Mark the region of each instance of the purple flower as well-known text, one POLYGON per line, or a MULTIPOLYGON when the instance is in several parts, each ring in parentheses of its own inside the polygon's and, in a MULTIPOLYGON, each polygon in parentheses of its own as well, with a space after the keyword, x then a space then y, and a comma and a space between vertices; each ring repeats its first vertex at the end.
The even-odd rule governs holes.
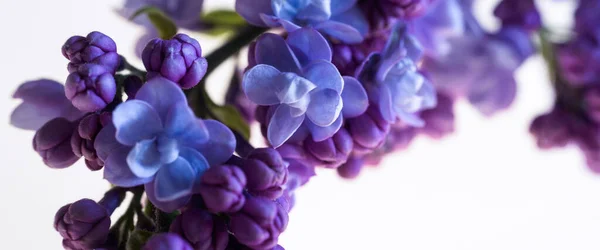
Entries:
POLYGON ((336 168, 347 160, 353 148, 353 139, 349 132, 346 129, 342 128, 330 138, 324 141, 316 142, 310 137, 305 140, 303 145, 306 151, 319 161, 319 165, 328 168, 336 168))
POLYGON ((284 187, 285 187, 284 196, 287 190, 289 193, 294 191, 301 186, 305 185, 312 177, 316 175, 314 166, 298 160, 292 159, 285 159, 289 163, 288 170, 289 174, 287 180, 284 187))
POLYGON ((343 117, 354 117, 363 113, 368 104, 367 97, 361 85, 356 79, 349 77, 342 77, 337 69, 331 62, 331 50, 326 39, 313 29, 304 28, 289 33, 286 41, 278 35, 267 33, 258 38, 253 55, 257 64, 246 72, 243 81, 243 89, 250 100, 261 106, 269 106, 268 119, 267 139, 273 147, 279 147, 299 131, 298 139, 302 140, 310 133, 315 141, 322 141, 332 136, 342 125, 343 117))
POLYGON ((494 10, 494 15, 500 19, 503 25, 515 25, 530 31, 534 31, 540 28, 542 24, 540 14, 537 10, 534 0, 502 0, 497 6, 494 10))
POLYGON ((418 113, 423 110, 431 108, 436 105, 436 97, 435 90, 429 81, 417 70, 416 61, 420 58, 421 52, 420 44, 411 36, 407 34, 407 27, 402 23, 398 23, 394 28, 389 40, 382 52, 373 54, 368 58, 359 74, 359 80, 364 84, 371 101, 378 109, 384 119, 390 123, 394 123, 399 119, 404 123, 415 126, 423 126, 424 122, 419 118, 418 113))
POLYGON ((385 139, 390 130, 390 123, 385 120, 377 108, 371 105, 365 114, 358 117, 347 120, 346 126, 353 139, 355 152, 367 153, 381 146, 385 141, 385 139))
POLYGON ((289 218, 287 213, 284 208, 275 202, 264 198, 257 197, 249 198, 240 212, 231 215, 229 228, 231 232, 239 242, 253 249, 268 249, 276 247, 279 235, 286 229, 289 218))
POLYGON ((175 83, 160 77, 156 77, 146 83, 138 92, 135 100, 131 100, 117 106, 113 113, 113 124, 105 126, 98 135, 94 144, 99 158, 105 162, 104 178, 116 186, 130 187, 144 184, 149 200, 160 209, 164 211, 172 211, 181 207, 188 202, 192 194, 197 192, 200 182, 200 177, 209 166, 217 166, 231 157, 235 147, 235 138, 232 132, 224 125, 216 121, 208 120, 203 121, 196 118, 189 107, 183 92, 175 83))
POLYGON ((529 130, 532 135, 536 138, 537 146, 542 149, 547 149, 567 146, 566 145, 575 137, 571 132, 569 123, 572 119, 568 113, 557 105, 552 112, 539 116, 531 123, 529 130))
POLYGON ((194 87, 204 76, 207 70, 207 61, 202 55, 202 51, 198 41, 184 34, 178 34, 170 40, 164 40, 157 38, 150 41, 146 46, 142 54, 143 63, 148 73, 147 77, 150 79, 156 76, 161 76, 177 83, 181 88, 188 89, 194 87))
POLYGON ((68 99, 72 102, 74 106, 83 111, 88 112, 94 112, 102 109, 112 102, 115 97, 117 88, 113 74, 109 70, 108 68, 95 64, 83 64, 75 71, 68 75, 66 82, 65 94, 68 99))
POLYGON ((250 23, 257 26, 278 27, 283 26, 288 32, 292 32, 303 27, 312 27, 321 32, 345 43, 359 43, 368 32, 369 27, 366 19, 356 4, 357 0, 237 0, 235 8, 238 13, 250 23))
POLYGON ((33 139, 33 148, 42 158, 46 165, 52 168, 65 168, 74 164, 80 157, 74 154, 70 141, 72 135, 76 128, 77 123, 69 121, 64 118, 60 117, 49 121, 37 131, 33 139))
POLYGON ((191 244, 194 250, 224 250, 227 246, 229 238, 225 222, 220 218, 203 210, 194 208, 185 211, 174 220, 170 227, 170 232, 175 233, 181 236, 191 244))
POLYGON ((348 179, 352 179, 357 177, 362 169, 364 165, 364 163, 362 159, 357 157, 350 157, 347 162, 341 165, 337 170, 338 175, 339 175, 344 178, 348 179))
POLYGON ((576 34, 574 38, 566 43, 558 47, 558 61, 561 72, 561 76, 565 78, 569 83, 575 86, 594 84, 600 76, 600 32, 596 32, 592 33, 582 33, 576 34))
POLYGON ((152 236, 150 239, 144 246, 141 250, 193 250, 193 247, 191 245, 178 235, 173 233, 162 233, 152 236))
POLYGON ((423 47, 425 54, 430 55, 435 57, 449 53, 451 47, 450 40, 463 34, 465 30, 464 14, 457 0, 444 0, 442 1, 434 1, 423 16, 416 18, 407 22, 410 34, 414 36, 419 41, 423 47))
POLYGON ((78 70, 81 65, 90 63, 99 65, 105 67, 110 74, 114 74, 120 63, 119 55, 116 53, 117 49, 115 42, 109 37, 99 32, 95 31, 90 33, 85 37, 79 36, 74 36, 68 39, 62 47, 62 53, 70 62, 68 65, 69 74, 78 70))
POLYGON ((282 185, 286 182, 288 173, 287 166, 279 153, 275 149, 269 148, 259 148, 252 151, 243 161, 240 165, 240 167, 246 175, 248 192, 253 195, 265 197, 271 199, 275 199, 282 195, 282 185))
POLYGON ((368 36, 360 44, 348 44, 336 43, 332 44, 332 62, 338 69, 342 75, 356 76, 357 70, 368 57, 372 53, 380 51, 384 48, 390 32, 382 31, 381 32, 373 33, 368 36))
POLYGON ((228 165, 224 165, 209 168, 202 177, 199 191, 204 201, 206 208, 213 213, 232 213, 241 209, 244 204, 245 200, 243 192, 246 185, 246 177, 243 171, 236 166, 228 165))
POLYGON ((384 29, 399 19, 406 20, 415 18, 424 15, 429 7, 435 0, 359 0, 359 5, 367 17, 372 30, 384 29))
POLYGON ((13 95, 13 98, 23 99, 23 102, 15 108, 11 115, 10 120, 11 125, 22 129, 33 130, 37 130, 49 121, 55 118, 62 117, 70 121, 74 121, 83 116, 83 112, 75 108, 65 96, 64 86, 58 82, 46 79, 39 79, 41 80, 29 81, 20 85, 13 95))
POLYGON ((110 113, 105 113, 101 114, 91 113, 84 117, 78 124, 74 130, 70 143, 74 154, 79 157, 84 157, 86 165, 90 170, 95 171, 100 170, 104 165, 103 161, 98 158, 94 145, 94 140, 104 125, 110 123, 110 113))
MULTIPOLYGON (((204 0, 192 0, 194 1, 186 0, 126 0, 122 9, 119 11, 122 16, 129 19, 138 9, 149 6, 156 7, 162 11, 175 22, 177 26, 194 30, 199 28, 200 24, 200 18, 203 7, 204 0)), ((153 28, 152 24, 148 18, 144 16, 139 16, 134 19, 135 22, 143 25, 149 28, 153 28)))
POLYGON ((593 87, 586 89, 584 93, 584 99, 583 99, 587 116, 589 119, 599 124, 600 124, 600 87, 593 87))
POLYGON ((425 122, 425 126, 420 129, 420 133, 421 132, 433 138, 438 139, 447 135, 454 132, 455 126, 454 107, 454 100, 450 96, 440 93, 437 94, 438 105, 434 108, 421 112, 421 117, 425 122))

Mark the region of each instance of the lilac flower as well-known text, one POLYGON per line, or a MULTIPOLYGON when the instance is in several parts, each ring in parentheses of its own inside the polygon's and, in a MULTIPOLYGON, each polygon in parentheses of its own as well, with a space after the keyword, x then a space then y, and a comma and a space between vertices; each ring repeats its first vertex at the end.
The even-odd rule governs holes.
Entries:
POLYGON ((435 0, 362 0, 358 2, 361 9, 366 15, 373 30, 384 29, 399 19, 404 20, 412 19, 423 15, 434 1, 435 0))
POLYGON ((337 172, 342 178, 351 179, 356 178, 360 173, 364 165, 364 163, 362 159, 357 157, 350 157, 347 162, 343 164, 338 168, 337 167, 337 172))
POLYGON ((66 41, 62 48, 62 53, 70 62, 68 65, 69 74, 75 72, 81 65, 89 63, 99 65, 105 67, 110 74, 114 74, 120 63, 119 55, 116 53, 117 49, 115 42, 109 37, 99 32, 95 31, 90 33, 85 37, 79 36, 73 36, 66 41))
POLYGON ((421 132, 433 138, 438 139, 447 135, 454 132, 455 126, 454 107, 454 100, 449 96, 438 92, 437 98, 438 104, 435 108, 423 111, 421 114, 421 118, 425 121, 425 126, 420 129, 420 133, 421 132))
POLYGON ((103 66, 95 64, 83 64, 75 71, 70 74, 67 78, 65 92, 67 98, 72 102, 74 106, 83 111, 88 112, 94 112, 102 109, 114 100, 117 88, 115 80, 109 69, 103 66))
POLYGON ((146 83, 138 92, 135 98, 119 105, 113 112, 113 124, 103 128, 96 138, 95 145, 98 156, 105 163, 104 178, 118 186, 129 187, 144 184, 149 200, 163 211, 171 211, 181 207, 189 201, 191 194, 197 192, 202 174, 211 166, 219 165, 229 159, 235 149, 235 139, 233 133, 224 125, 218 122, 209 120, 203 121, 196 118, 188 106, 183 91, 174 83, 164 78, 156 77, 146 83))
POLYGON ((494 15, 500 19, 503 25, 515 25, 530 31, 536 30, 540 28, 542 24, 540 14, 537 10, 535 4, 535 0, 502 0, 494 10, 494 15))
POLYGON ((345 43, 359 43, 368 32, 369 27, 366 19, 356 4, 357 0, 237 0, 235 8, 238 13, 250 23, 257 26, 278 27, 283 26, 288 32, 292 32, 303 27, 311 27, 325 34, 345 43))
POLYGON ((305 140, 303 145, 306 151, 319 161, 319 165, 328 168, 336 168, 347 160, 353 148, 353 139, 349 132, 344 127, 330 138, 320 142, 316 142, 310 137, 305 140))
POLYGON ((80 157, 74 154, 70 141, 72 135, 76 128, 77 123, 69 121, 65 118, 59 117, 48 122, 37 131, 33 139, 33 148, 42 158, 44 163, 51 168, 65 168, 74 164, 80 157))
POLYGON ((585 107, 585 110, 588 118, 598 124, 600 124, 600 87, 595 86, 587 89, 585 89, 583 99, 585 107))
POLYGON ((104 162, 98 158, 94 145, 94 140, 104 125, 110 123, 110 113, 105 113, 101 114, 91 113, 84 117, 79 123, 74 130, 70 143, 74 154, 79 157, 84 157, 86 165, 90 170, 95 171, 99 170, 104 166, 104 162))
POLYGON ((143 85, 143 83, 141 79, 137 76, 133 75, 128 75, 123 81, 123 87, 124 93, 129 97, 127 98, 133 99, 139 90, 143 85))
POLYGON ((194 87, 204 76, 208 67, 206 59, 202 57, 202 51, 198 41, 184 34, 177 34, 172 40, 164 40, 157 38, 150 41, 147 45, 142 54, 144 65, 148 73, 147 77, 150 79, 156 76, 161 76, 177 83, 181 88, 188 89, 194 87))
POLYGON ((244 172, 247 178, 247 191, 253 195, 265 197, 271 199, 275 199, 282 195, 282 186, 286 183, 288 174, 287 165, 280 155, 275 149, 269 148, 259 148, 252 151, 243 161, 240 165, 240 167, 244 172))
POLYGON ((193 250, 192 246, 182 238, 178 235, 173 233, 163 233, 152 236, 142 249, 143 250, 193 250))
POLYGON ((456 37, 463 35, 465 29, 464 14, 457 0, 445 0, 441 1, 434 1, 423 16, 414 19, 407 22, 410 34, 414 36, 419 41, 423 47, 425 54, 435 56, 445 55, 450 52, 451 47, 450 40, 456 37))
POLYGON ((385 141, 386 137, 390 130, 390 123, 383 118, 378 108, 373 105, 371 105, 365 114, 358 117, 347 120, 347 124, 346 126, 353 139, 354 147, 354 151, 362 154, 367 153, 381 146, 385 141))
POLYGON ((571 131, 569 124, 571 119, 568 113, 557 105, 552 112, 539 116, 531 123, 529 130, 530 132, 536 139, 537 146, 542 149, 546 149, 562 147, 566 146, 574 137, 571 131))
POLYGON ((58 82, 46 79, 39 79, 41 80, 29 81, 20 85, 13 95, 13 98, 23 99, 23 102, 15 108, 11 115, 10 120, 11 125, 22 129, 33 130, 37 130, 49 121, 55 118, 62 117, 70 121, 74 121, 83 116, 83 112, 74 107, 69 100, 65 97, 64 90, 64 86, 58 82))
POLYGON ((225 221, 214 215, 200 209, 193 208, 185 211, 174 220, 170 227, 170 232, 175 233, 181 236, 191 244, 194 250, 225 250, 229 239, 229 234, 226 227, 225 221))
POLYGON ((584 33, 576 34, 573 39, 558 47, 558 61, 561 72, 561 76, 565 78, 569 83, 575 86, 589 85, 595 83, 600 75, 599 71, 600 67, 600 32, 595 33, 584 33))
POLYGON ((352 76, 356 75, 358 69, 368 57, 372 53, 380 51, 384 48, 389 36, 389 32, 385 31, 378 31, 380 32, 372 33, 360 43, 354 44, 332 43, 332 62, 343 75, 348 75, 352 76))
POLYGON ((270 144, 275 147, 279 147, 291 137, 302 126, 303 135, 299 134, 299 140, 303 139, 310 133, 315 141, 321 141, 330 137, 339 130, 342 124, 343 117, 354 117, 363 113, 368 104, 366 95, 363 88, 356 79, 349 77, 342 77, 339 72, 331 62, 331 50, 326 40, 312 28, 303 28, 290 33, 286 41, 278 35, 268 33, 261 36, 257 41, 254 53, 257 65, 248 70, 244 76, 243 83, 243 89, 249 99, 259 105, 269 106, 267 138, 270 144))
POLYGON ((231 215, 229 228, 231 232, 239 242, 253 249, 270 249, 276 246, 280 234, 286 229, 289 218, 287 213, 284 208, 273 201, 264 198, 256 197, 248 199, 242 210, 237 213, 231 215))
MULTIPOLYGON (((203 7, 204 0, 192 0, 194 1, 186 0, 126 0, 122 9, 119 11, 122 16, 129 19, 138 9, 149 6, 156 7, 162 11, 174 21, 177 26, 194 30, 200 28, 200 18, 203 7)), ((135 22, 143 25, 149 28, 153 28, 151 22, 144 16, 139 16, 134 19, 135 22)))
POLYGON ((231 213, 239 211, 242 207, 244 205, 245 199, 243 192, 246 185, 246 177, 243 171, 236 166, 228 165, 223 165, 210 168, 202 177, 200 187, 200 193, 208 210, 214 213, 231 213))
POLYGON ((368 58, 359 74, 359 80, 364 84, 371 101, 378 108, 381 115, 387 122, 394 123, 399 119, 405 123, 415 126, 423 126, 424 122, 418 117, 418 112, 436 106, 436 100, 435 90, 431 84, 417 69, 416 62, 419 58, 421 54, 421 48, 417 41, 411 36, 407 34, 407 27, 402 23, 398 23, 394 28, 393 32, 386 46, 382 52, 373 54, 368 58))

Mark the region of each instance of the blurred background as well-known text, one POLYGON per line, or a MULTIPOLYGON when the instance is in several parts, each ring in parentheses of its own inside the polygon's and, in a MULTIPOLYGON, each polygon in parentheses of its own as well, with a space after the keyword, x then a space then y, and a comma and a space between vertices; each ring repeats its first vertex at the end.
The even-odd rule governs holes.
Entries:
MULTIPOLYGON (((584 159, 575 148, 540 151, 527 130, 534 117, 549 110, 553 104, 553 94, 544 64, 539 55, 531 58, 517 71, 518 95, 511 109, 488 119, 465 103, 459 102, 456 107, 456 133, 438 141, 419 137, 408 150, 389 156, 376 168, 369 168, 354 181, 343 180, 333 171, 319 169, 317 177, 297 193, 296 204, 290 215, 290 225, 279 241, 288 250, 329 249, 494 250, 498 249, 525 250, 600 249, 600 178, 585 167, 584 159)), ((98 30, 110 36, 118 43, 118 51, 138 66, 142 66, 134 51, 135 42, 143 32, 141 27, 128 21, 117 13, 122 0, 24 0, 18 1, 0 0, 1 59, 0 68, 3 78, 0 88, 0 121, 2 168, 0 174, 0 204, 2 249, 61 249, 61 238, 52 226, 54 214, 62 205, 84 198, 99 199, 109 186, 100 172, 90 172, 81 161, 76 165, 60 171, 47 168, 32 147, 33 132, 20 130, 10 126, 7 118, 20 101, 11 99, 11 95, 22 82, 44 77, 63 82, 67 75, 66 61, 61 54, 60 47, 68 37, 98 30)), ((574 2, 543 0, 539 6, 546 22, 557 27, 569 27, 574 2)), ((231 62, 218 70, 208 82, 209 90, 216 100, 221 100, 231 73, 231 62)), ((479 0, 476 14, 486 28, 493 29, 498 25, 491 14, 497 0, 479 0)), ((196 35, 206 54, 224 40, 196 35)), ((234 0, 205 0, 207 10, 233 7, 234 0)), ((261 143, 261 138, 257 136, 255 143, 261 143)))

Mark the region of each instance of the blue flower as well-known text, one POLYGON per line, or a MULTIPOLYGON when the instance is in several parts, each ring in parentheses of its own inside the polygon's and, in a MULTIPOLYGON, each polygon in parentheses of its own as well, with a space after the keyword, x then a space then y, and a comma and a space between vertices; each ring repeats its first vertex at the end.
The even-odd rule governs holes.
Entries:
POLYGON ((192 194, 197 192, 201 176, 209 167, 223 163, 232 156, 235 146, 235 139, 233 133, 221 123, 209 120, 203 121, 196 118, 189 107, 182 91, 175 83, 160 77, 156 77, 146 83, 137 93, 135 99, 121 104, 113 111, 113 124, 102 129, 96 138, 95 145, 98 155, 105 163, 104 178, 118 186, 129 187, 144 184, 149 200, 159 208, 166 211, 174 210, 186 204, 192 194))
POLYGON ((346 43, 360 43, 368 32, 369 26, 367 21, 361 10, 356 5, 357 0, 236 0, 236 11, 250 23, 259 26, 278 27, 282 26, 289 32, 308 26, 312 27, 323 33, 346 43))
POLYGON ((259 105, 269 106, 269 114, 267 133, 267 138, 272 146, 279 147, 298 131, 298 139, 302 139, 310 133, 315 141, 322 141, 329 138, 340 129, 344 117, 354 117, 364 113, 368 105, 366 92, 358 81, 351 77, 342 77, 338 70, 331 62, 332 53, 328 43, 320 33, 311 28, 302 28, 290 33, 286 40, 277 35, 268 33, 258 38, 254 51, 249 54, 254 55, 256 64, 245 73, 242 84, 244 92, 250 100, 259 105))
POLYGON ((424 16, 411 20, 408 25, 409 25, 410 34, 414 36, 422 45, 426 54, 435 56, 442 55, 449 53, 450 47, 450 39, 463 35, 465 28, 464 15, 460 5, 456 0, 446 0, 433 3, 424 16))
POLYGON ((404 23, 398 23, 395 27, 384 49, 381 53, 375 53, 370 56, 359 71, 359 80, 364 83, 370 99, 372 103, 376 105, 383 118, 390 123, 396 122, 398 118, 405 123, 414 126, 423 126, 425 122, 417 115, 420 111, 434 107, 436 104, 436 92, 432 85, 417 69, 416 63, 421 56, 422 50, 418 41, 408 34, 404 23))

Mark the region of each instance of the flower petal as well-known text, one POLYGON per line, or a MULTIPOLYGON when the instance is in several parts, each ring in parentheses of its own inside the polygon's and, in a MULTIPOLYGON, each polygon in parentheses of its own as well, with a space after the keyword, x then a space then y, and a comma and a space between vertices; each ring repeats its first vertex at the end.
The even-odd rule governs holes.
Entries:
POLYGON ((185 206, 191 199, 191 195, 187 195, 173 200, 167 201, 162 201, 158 200, 156 196, 155 183, 155 178, 153 180, 145 184, 145 191, 148 198, 150 202, 159 209, 165 212, 169 213, 179 209, 185 206))
POLYGON ((338 132, 342 125, 343 121, 343 117, 341 114, 331 125, 323 127, 324 126, 318 126, 311 122, 306 122, 308 128, 312 136, 312 139, 316 142, 322 141, 331 138, 334 134, 338 132))
MULTIPOLYGON (((364 36, 369 33, 369 24, 365 16, 362 11, 357 5, 352 8, 350 8, 333 16, 332 16, 331 20, 346 24, 351 26, 357 30, 361 34, 364 36)), ((339 1, 344 1, 342 0, 336 0, 339 1)))
POLYGON ((229 159, 233 154, 236 144, 236 140, 234 134, 228 127, 217 121, 213 120, 198 121, 203 122, 209 134, 209 140, 205 143, 193 145, 185 144, 199 151, 206 159, 211 166, 215 166, 223 163, 229 159))
POLYGON ((343 107, 342 99, 339 94, 339 93, 334 90, 330 89, 324 89, 317 92, 311 94, 311 101, 308 107, 307 116, 311 121, 317 125, 322 127, 329 126, 334 123, 336 119, 340 116, 341 111, 343 107))
POLYGON ((357 1, 358 0, 330 0, 331 10, 333 15, 342 13, 347 11, 351 8, 354 7, 357 1))
POLYGON ((349 118, 357 117, 365 112, 368 108, 369 102, 366 91, 365 90, 359 81, 352 77, 344 76, 344 88, 341 95, 344 105, 342 110, 344 117, 349 118))
POLYGON ((155 135, 163 130, 161 119, 154 108, 144 101, 136 100, 131 100, 117 106, 113 113, 112 117, 116 130, 116 138, 120 143, 131 146, 135 145, 136 142, 147 139, 152 139, 155 135))
POLYGON ((157 200, 162 201, 171 201, 191 194, 193 186, 197 177, 196 173, 189 162, 180 157, 173 162, 160 168, 160 170, 156 173, 154 185, 154 190, 157 200))
POLYGON ((356 29, 350 25, 335 21, 329 20, 316 25, 315 28, 320 31, 347 44, 356 44, 361 42, 365 39, 360 32, 356 29))
POLYGON ((381 85, 377 86, 368 86, 367 91, 370 100, 372 100, 377 106, 377 108, 384 119, 389 122, 392 123, 396 121, 396 115, 393 110, 393 105, 392 100, 391 93, 389 89, 386 85, 381 85))
POLYGON ((308 93, 317 87, 317 86, 310 81, 293 73, 286 72, 288 73, 283 73, 278 76, 276 82, 278 82, 278 88, 276 91, 277 96, 281 103, 289 104, 297 102, 306 97, 308 93))
POLYGON ((271 6, 271 0, 237 0, 235 4, 235 11, 239 14, 247 21, 251 24, 258 26, 265 26, 265 23, 261 20, 260 14, 273 15, 273 12, 271 6))
POLYGON ((298 59, 300 63, 303 67, 313 61, 319 60, 332 61, 332 52, 329 44, 327 41, 319 32, 312 28, 303 28, 290 33, 289 33, 286 40, 288 44, 298 59))
POLYGON ((115 137, 116 133, 116 129, 112 123, 110 123, 100 130, 94 141, 94 148, 96 151, 97 156, 101 159, 105 161, 108 156, 111 152, 117 148, 124 146, 118 142, 115 137))
POLYGON ((270 33, 265 33, 257 39, 255 51, 256 61, 259 64, 265 64, 273 66, 282 72, 287 72, 300 73, 300 67, 297 58, 293 55, 292 51, 281 36, 270 33))
POLYGON ((336 67, 332 63, 323 60, 319 60, 312 63, 305 68, 304 69, 304 77, 313 83, 316 84, 319 89, 324 89, 326 88, 334 90, 338 93, 342 92, 344 82, 342 77, 336 67))
POLYGON ((281 88, 282 83, 278 82, 280 73, 279 70, 272 66, 264 64, 260 64, 253 67, 244 74, 243 81, 243 89, 247 97, 253 102, 257 104, 266 106, 279 104, 279 98, 277 97, 277 93, 281 88))
POLYGON ((164 164, 161 161, 161 152, 159 152, 155 140, 151 139, 152 140, 144 140, 137 143, 132 149, 127 156, 127 163, 132 173, 141 178, 145 178, 153 176, 164 164))
POLYGON ((301 20, 305 20, 313 22, 320 22, 328 20, 331 16, 331 5, 330 0, 312 0, 305 6, 299 10, 295 16, 295 18, 301 20))
POLYGON ((166 120, 166 117, 169 110, 175 103, 182 102, 187 103, 187 100, 183 92, 176 83, 162 77, 156 76, 144 84, 136 94, 135 99, 143 101, 147 103, 155 109, 162 121, 166 120))
POLYGON ((305 115, 301 115, 294 118, 291 114, 291 108, 287 105, 279 105, 275 111, 269 123, 267 131, 267 137, 270 144, 275 148, 280 146, 292 136, 300 126, 304 120, 305 115))
POLYGON ((199 187, 201 177, 206 170, 210 168, 210 165, 205 157, 200 152, 195 149, 187 147, 182 147, 180 150, 180 157, 186 160, 190 164, 197 176, 196 180, 194 184, 194 191, 199 187))
POLYGON ((126 187, 131 187, 136 186, 147 183, 153 179, 151 178, 141 178, 133 174, 130 169, 127 163, 126 159, 129 152, 132 148, 125 146, 121 146, 114 149, 108 156, 105 161, 104 172, 104 179, 117 186, 126 187))
POLYGON ((202 143, 207 141, 209 136, 206 128, 202 122, 198 122, 198 120, 188 105, 182 102, 179 102, 171 107, 167 115, 165 123, 165 132, 169 137, 178 139, 180 141, 196 141, 196 143, 202 143))

